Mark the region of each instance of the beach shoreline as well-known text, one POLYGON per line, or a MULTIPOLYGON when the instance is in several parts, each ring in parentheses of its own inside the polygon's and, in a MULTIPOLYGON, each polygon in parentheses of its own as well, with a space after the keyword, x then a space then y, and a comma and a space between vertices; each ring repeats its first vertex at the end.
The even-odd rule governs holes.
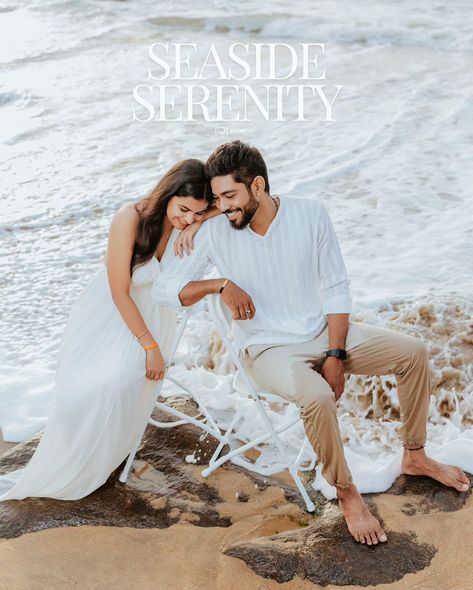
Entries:
MULTIPOLYGON (((87 590, 91 589, 142 590, 157 587, 167 590, 290 590, 347 589, 358 590, 369 585, 313 583, 320 572, 332 569, 327 575, 342 579, 358 568, 358 576, 386 578, 386 570, 392 569, 393 581, 374 584, 380 590, 451 588, 466 590, 473 575, 473 555, 468 547, 473 543, 473 500, 471 492, 462 495, 427 478, 408 478, 401 476, 387 492, 365 495, 371 510, 381 518, 389 542, 375 547, 363 546, 352 539, 345 526, 336 502, 324 499, 317 494, 317 512, 311 515, 303 509, 298 497, 287 493, 292 484, 287 471, 266 479, 229 463, 205 478, 200 475, 204 463, 190 464, 183 460, 192 447, 201 455, 208 445, 199 445, 199 430, 184 425, 180 438, 148 427, 142 450, 146 460, 138 459, 126 485, 117 483, 119 468, 100 489, 82 500, 65 502, 48 499, 30 499, 0 503, 3 525, 0 541, 0 562, 2 566, 2 590, 87 590), (297 567, 292 574, 287 568, 288 548, 297 567), (258 556, 255 563, 245 556, 245 547, 258 556), (258 567, 265 564, 270 577, 257 574, 258 567), (145 504, 156 512, 140 511, 145 504), (307 569, 307 557, 314 570, 307 569), (286 581, 276 580, 282 573, 286 581), (140 507, 133 517, 133 507, 140 507)), ((20 466, 40 437, 35 437, 33 444, 20 443, 12 454, 21 457, 20 466)))
POLYGON ((4 441, 1 430, 0 431, 0 457, 12 448, 19 443, 12 443, 4 441))

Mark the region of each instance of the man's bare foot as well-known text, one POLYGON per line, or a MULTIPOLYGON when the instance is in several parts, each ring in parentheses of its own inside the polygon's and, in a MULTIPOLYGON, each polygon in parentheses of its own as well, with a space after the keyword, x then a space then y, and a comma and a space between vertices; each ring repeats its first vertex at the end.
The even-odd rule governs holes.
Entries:
POLYGON ((387 537, 380 525, 379 521, 370 513, 358 490, 354 484, 350 484, 348 489, 337 488, 337 496, 339 500, 339 505, 344 517, 350 532, 356 541, 370 545, 388 541, 387 537))
POLYGON ((401 467, 402 473, 412 475, 423 475, 428 476, 442 483, 447 486, 452 487, 461 492, 467 492, 470 487, 469 480, 465 474, 460 468, 450 465, 440 463, 426 456, 424 448, 416 450, 412 450, 404 449, 402 463, 401 467))

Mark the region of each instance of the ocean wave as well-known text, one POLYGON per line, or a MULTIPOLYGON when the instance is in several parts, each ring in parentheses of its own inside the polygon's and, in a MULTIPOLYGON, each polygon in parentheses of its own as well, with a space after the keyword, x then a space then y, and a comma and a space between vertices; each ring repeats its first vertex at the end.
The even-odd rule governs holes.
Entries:
POLYGON ((302 16, 285 13, 196 17, 188 16, 163 16, 146 18, 147 22, 165 29, 188 30, 217 33, 245 33, 273 40, 278 38, 282 39, 311 40, 318 42, 365 46, 376 45, 421 46, 436 48, 453 48, 463 46, 471 46, 473 37, 471 31, 459 23, 446 24, 440 19, 400 19, 396 22, 386 25, 385 19, 359 22, 343 21, 338 22, 323 16, 306 15, 302 16))
MULTIPOLYGON (((3 57, 2 64, 10 68, 41 61, 67 58, 94 47, 122 42, 119 31, 126 33, 130 39, 146 34, 150 26, 159 28, 164 32, 169 32, 177 40, 188 34, 192 34, 196 43, 201 43, 211 33, 216 35, 214 41, 248 40, 274 42, 279 39, 355 46, 358 50, 372 46, 385 45, 423 47, 448 50, 473 47, 473 33, 462 20, 460 10, 457 16, 454 11, 445 18, 439 13, 429 19, 398 14, 391 21, 386 19, 384 14, 375 15, 368 21, 360 14, 355 14, 353 20, 349 20, 340 15, 322 11, 316 14, 312 11, 307 14, 295 14, 287 12, 217 15, 208 14, 204 16, 190 14, 182 15, 136 16, 132 20, 128 14, 119 19, 103 10, 101 25, 92 29, 85 25, 80 31, 74 30, 55 33, 54 38, 36 43, 28 51, 23 47, 3 57)), ((90 16, 77 14, 77 19, 86 21, 90 16)))
POLYGON ((28 232, 50 228, 59 228, 63 230, 66 227, 82 222, 87 219, 96 218, 104 214, 107 208, 98 205, 96 200, 82 200, 78 203, 68 203, 64 210, 51 215, 48 211, 23 216, 0 224, 0 236, 5 236, 15 232, 28 232))
POLYGON ((0 13, 6 13, 15 11, 19 7, 12 5, 9 6, 7 5, 3 6, 0 6, 0 13))
POLYGON ((15 103, 23 99, 24 95, 23 93, 21 94, 14 91, 6 91, 4 92, 0 92, 0 107, 3 106, 13 103, 15 103))
POLYGON ((336 24, 323 22, 318 19, 292 18, 274 20, 267 24, 261 31, 262 36, 276 38, 283 38, 306 39, 315 38, 321 42, 327 42, 345 45, 358 45, 362 46, 379 45, 418 46, 432 47, 437 49, 441 47, 450 48, 458 46, 462 43, 462 38, 458 29, 434 23, 430 26, 411 27, 409 22, 386 26, 384 23, 359 24, 346 22, 336 24))
POLYGON ((149 23, 162 27, 168 28, 201 30, 208 32, 218 32, 225 33, 233 31, 257 34, 261 32, 266 25, 272 21, 275 17, 279 19, 290 19, 291 15, 287 13, 278 13, 276 14, 263 14, 212 16, 201 17, 183 16, 165 16, 153 17, 146 19, 149 23))

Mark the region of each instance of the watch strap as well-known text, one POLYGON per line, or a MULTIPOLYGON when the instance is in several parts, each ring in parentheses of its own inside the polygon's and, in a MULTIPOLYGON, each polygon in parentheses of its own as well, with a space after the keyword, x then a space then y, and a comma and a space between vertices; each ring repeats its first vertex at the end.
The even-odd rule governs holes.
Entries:
POLYGON ((331 349, 324 351, 325 353, 325 357, 334 356, 344 361, 347 357, 347 353, 345 349, 331 349))

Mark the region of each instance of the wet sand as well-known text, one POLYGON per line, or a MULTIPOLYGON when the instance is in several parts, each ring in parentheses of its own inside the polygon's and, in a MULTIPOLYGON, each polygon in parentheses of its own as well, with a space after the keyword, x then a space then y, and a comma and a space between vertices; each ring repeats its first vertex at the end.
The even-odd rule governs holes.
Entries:
POLYGON ((2 455, 9 450, 9 449, 14 447, 17 443, 13 443, 5 442, 2 437, 1 434, 1 430, 0 432, 0 456, 2 455))
MULTIPOLYGON (((11 539, 0 539, 1 590, 49 590, 90 589, 139 590, 153 588, 165 590, 258 590, 287 589, 300 590, 323 587, 298 577, 288 582, 281 583, 258 576, 244 561, 224 555, 223 551, 234 544, 297 528, 297 522, 308 516, 296 505, 285 502, 281 489, 271 486, 262 491, 256 490, 254 483, 245 473, 220 469, 207 480, 218 492, 223 500, 217 507, 220 516, 229 516, 233 522, 230 527, 204 527, 181 521, 165 529, 141 529, 126 527, 84 526, 48 529, 11 539), (235 489, 244 491, 249 497, 248 502, 237 502, 235 489)), ((422 497, 384 493, 374 497, 387 531, 412 532, 417 536, 416 542, 433 544, 437 550, 429 566, 394 583, 376 585, 381 590, 415 589, 429 590, 433 588, 467 590, 473 587, 473 495, 468 498, 463 508, 450 513, 427 508, 422 497), (402 511, 407 501, 412 505, 411 516, 402 511)), ((188 465, 194 477, 201 478, 199 465, 188 465)), ((361 588, 361 586, 328 586, 324 588, 361 588)), ((15 445, 1 443, 2 451, 15 445)), ((377 549, 365 547, 368 552, 377 549)))

